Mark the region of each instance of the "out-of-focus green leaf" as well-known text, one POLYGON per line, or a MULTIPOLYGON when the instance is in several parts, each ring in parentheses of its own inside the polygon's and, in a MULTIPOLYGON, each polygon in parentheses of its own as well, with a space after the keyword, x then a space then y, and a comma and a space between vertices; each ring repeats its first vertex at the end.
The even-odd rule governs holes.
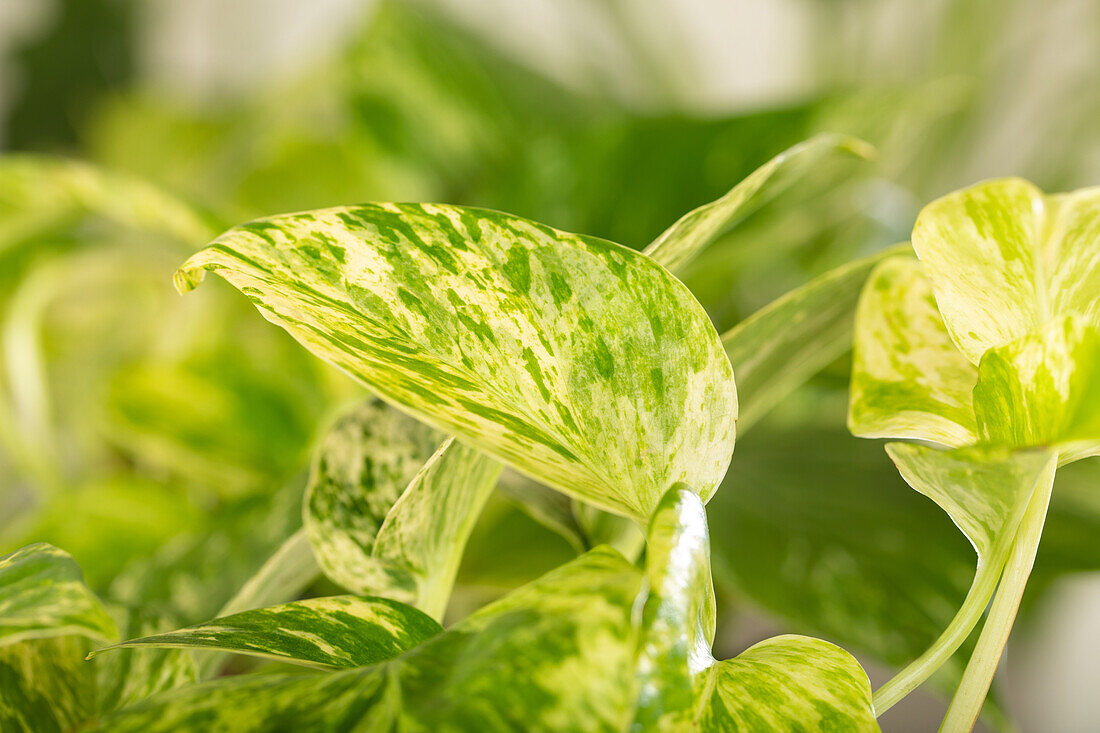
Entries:
POLYGON ((1053 482, 1058 454, 1055 450, 1011 451, 1003 449, 968 448, 945 451, 917 444, 891 443, 886 448, 902 476, 911 487, 935 501, 951 518, 971 543, 977 554, 977 567, 971 588, 961 608, 933 645, 876 693, 876 708, 886 709, 917 687, 951 657, 975 627, 994 592, 1016 538, 1016 534, 1032 496, 1041 489, 1041 482, 1053 482))
POLYGON ((356 407, 335 424, 318 449, 304 507, 304 524, 324 569, 332 579, 360 594, 380 595, 413 604, 436 619, 443 617, 467 538, 501 471, 499 463, 449 438, 429 453, 440 434, 380 402, 369 401, 356 407))
POLYGON ((694 678, 715 662, 710 652, 715 633, 716 611, 713 584, 710 569, 710 545, 705 509, 699 497, 685 487, 673 487, 658 504, 648 528, 646 550, 646 569, 642 591, 644 599, 640 618, 636 676, 639 692, 633 728, 640 730, 664 730, 689 724, 694 708, 694 678))
POLYGON ((864 287, 857 310, 848 422, 853 435, 871 438, 916 438, 955 447, 976 442, 977 430, 971 396, 977 377, 977 371, 952 342, 936 304, 931 284, 924 275, 918 262, 907 256, 886 260, 877 267, 864 287))
POLYGON ((1022 179, 1003 179, 982 183, 938 199, 923 209, 913 231, 913 245, 933 284, 941 312, 956 344, 975 365, 988 349, 1003 346, 1037 330, 1053 318, 1078 312, 1092 325, 1100 325, 1100 257, 1095 242, 1100 240, 1100 189, 1084 189, 1068 194, 1046 195, 1022 179))
POLYGON ((973 399, 982 441, 1016 447, 1059 445, 1064 463, 1097 454, 1100 449, 1100 331, 1088 324, 1082 316, 1070 315, 1044 324, 1038 331, 987 352, 981 360, 973 399))
POLYGON ((702 731, 756 730, 797 730, 878 731, 867 675, 855 659, 841 648, 824 641, 800 636, 786 635, 772 638, 755 645, 733 659, 718 662, 696 677, 698 702, 693 723, 702 731))
POLYGON ((415 608, 389 599, 351 596, 333 596, 306 600, 242 612, 171 632, 129 640, 93 651, 89 659, 109 650, 143 647, 194 648, 242 653, 324 668, 347 668, 364 666, 390 659, 441 632, 439 624, 415 608))
POLYGON ((634 633, 629 612, 639 586, 639 573, 612 550, 604 548, 592 551, 476 613, 443 634, 382 665, 327 674, 245 676, 198 685, 162 695, 102 719, 98 728, 112 733, 174 731, 197 725, 241 731, 268 731, 274 726, 316 729, 362 726, 422 731, 559 731, 617 731, 627 724, 633 699, 632 666, 634 633))
POLYGON ((0 646, 31 639, 69 635, 84 635, 97 640, 112 640, 118 635, 115 625, 96 597, 84 583, 80 568, 67 553, 45 543, 37 543, 0 557, 0 646))
POLYGON ((167 235, 185 245, 198 246, 216 232, 212 222, 181 201, 138 179, 108 171, 81 161, 24 154, 0 157, 0 257, 8 248, 45 229, 56 231, 91 213, 120 226, 141 231, 152 231, 167 235))
POLYGON ((722 336, 723 344, 733 366, 739 394, 739 431, 744 432, 788 394, 830 363, 841 356, 851 347, 854 318, 862 287, 872 269, 880 262, 908 245, 901 245, 831 270, 783 296, 751 316, 722 336))
POLYGON ((412 413, 561 490, 615 512, 646 518, 666 487, 681 480, 708 499, 729 462, 737 403, 729 362, 705 313, 683 285, 646 257, 604 241, 568 234, 504 214, 444 206, 382 204, 311 212, 262 220, 232 230, 186 263, 176 277, 182 291, 195 287, 207 270, 216 271, 254 299, 266 317, 284 327, 314 351, 412 413))
POLYGON ((844 152, 867 158, 873 155, 873 148, 863 141, 847 136, 832 134, 822 134, 792 147, 768 161, 719 199, 695 209, 684 215, 644 250, 646 254, 672 271, 681 269, 709 244, 725 233, 746 216, 793 183, 800 173, 812 168, 824 156, 835 153, 844 152))
POLYGON ((0 646, 0 730, 13 733, 65 733, 77 729, 97 713, 97 681, 94 668, 82 661, 89 644, 87 637, 64 635, 46 639, 34 639, 0 646))
POLYGON ((534 520, 557 533, 571 545, 578 553, 583 553, 586 547, 585 533, 573 508, 573 502, 569 497, 511 469, 505 469, 498 482, 498 491, 513 501, 534 520))

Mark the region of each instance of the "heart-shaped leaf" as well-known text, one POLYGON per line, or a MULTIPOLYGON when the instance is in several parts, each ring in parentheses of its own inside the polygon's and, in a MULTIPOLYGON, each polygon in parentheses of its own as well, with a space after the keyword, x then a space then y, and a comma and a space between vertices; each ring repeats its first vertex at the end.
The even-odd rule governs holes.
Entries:
POLYGON ((99 600, 84 583, 82 572, 72 557, 60 549, 44 543, 35 543, 0 557, 0 646, 30 639, 69 635, 83 635, 93 639, 110 641, 118 636, 115 624, 103 608, 99 600))
POLYGON ((442 440, 438 432, 379 402, 370 400, 355 407, 335 423, 318 448, 304 504, 304 524, 318 558, 328 577, 357 593, 383 596, 412 604, 439 620, 443 616, 468 536, 502 469, 499 463, 480 452, 449 439, 442 440))
POLYGON ((255 301, 266 317, 289 331, 315 353, 353 375, 392 403, 556 488, 608 510, 645 519, 669 485, 682 481, 708 499, 726 469, 732 449, 737 406, 731 367, 706 314, 684 286, 648 257, 605 241, 569 234, 505 214, 440 205, 381 204, 307 212, 262 220, 231 229, 177 272, 177 286, 184 291, 196 286, 207 269, 219 273, 255 301))
POLYGON ((1100 188, 1086 189, 1067 194, 1047 196, 1026 180, 1004 179, 982 183, 946 196, 924 207, 911 235, 914 247, 933 283, 941 312, 953 339, 970 361, 977 364, 987 349, 1000 347, 1033 332, 1050 320, 1071 313, 1081 314, 1089 323, 1100 326, 1100 259, 1095 242, 1100 241, 1100 188))
POLYGON ((970 396, 978 376, 976 370, 952 342, 938 310, 930 282, 922 273, 920 263, 910 257, 896 257, 883 262, 874 270, 863 289, 856 315, 848 424, 853 435, 870 438, 911 438, 932 441, 949 446, 962 446, 976 441, 977 428, 970 396))
POLYGON ((369 597, 334 596, 293 602, 267 608, 246 611, 170 632, 129 640, 93 651, 89 658, 110 650, 144 647, 207 649, 266 657, 312 666, 332 668, 359 667, 390 659, 441 632, 439 624, 415 608, 388 599, 369 597))
POLYGON ((676 730, 690 728, 705 731, 819 729, 878 731, 867 675, 849 654, 828 642, 797 636, 780 636, 758 644, 732 660, 715 661, 709 649, 714 636, 714 600, 710 569, 709 536, 704 508, 696 494, 674 486, 659 505, 650 526, 636 668, 640 690, 634 724, 636 730, 676 730))

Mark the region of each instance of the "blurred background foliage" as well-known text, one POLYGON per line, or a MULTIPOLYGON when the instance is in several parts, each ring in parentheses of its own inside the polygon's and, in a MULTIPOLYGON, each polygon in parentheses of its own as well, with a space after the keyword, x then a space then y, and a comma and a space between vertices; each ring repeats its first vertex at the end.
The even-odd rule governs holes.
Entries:
MULTIPOLYGON (((361 395, 359 388, 314 360, 228 288, 211 286, 179 299, 170 276, 184 257, 224 227, 259 215, 372 200, 443 201, 498 209, 641 248, 685 211, 719 196, 774 154, 822 130, 854 134, 878 147, 875 161, 831 160, 747 218, 694 263, 683 277, 723 332, 779 295, 831 267, 905 239, 922 202, 984 177, 1020 174, 1053 191, 1100 181, 1100 7, 1088 0, 798 0, 629 3, 625 0, 380 2, 247 0, 228 7, 213 0, 6 0, 0 6, 0 139, 11 154, 0 164, 0 553, 31 541, 50 541, 73 553, 96 588, 120 605, 143 605, 185 624, 211 617, 300 524, 299 503, 311 444, 337 407, 361 395)), ((944 514, 902 483, 878 444, 854 439, 844 430, 847 358, 832 365, 741 438, 726 484, 710 505, 718 589, 727 612, 720 638, 730 656, 777 628, 824 636, 858 653, 878 679, 924 649, 958 607, 973 575, 974 554, 944 514)), ((1100 511, 1093 461, 1061 473, 1020 632, 1068 633, 1046 622, 1068 576, 1092 589, 1073 601, 1099 607, 1100 511)), ((468 550, 452 612, 468 610, 572 556, 576 549, 503 495, 490 502, 468 550)), ((1009 714, 1036 731, 1059 693, 1067 728, 1097 716, 1097 701, 1073 693, 1082 671, 1031 644, 990 707, 989 725, 1005 728, 1009 714), (1035 683, 1052 675, 1068 680, 1060 687, 1035 683)), ((932 696, 917 695, 886 716, 887 730, 928 730, 943 708, 932 696)), ((945 686, 960 673, 965 656, 940 675, 945 686)), ((1100 629, 1081 632, 1100 653, 1100 629)))

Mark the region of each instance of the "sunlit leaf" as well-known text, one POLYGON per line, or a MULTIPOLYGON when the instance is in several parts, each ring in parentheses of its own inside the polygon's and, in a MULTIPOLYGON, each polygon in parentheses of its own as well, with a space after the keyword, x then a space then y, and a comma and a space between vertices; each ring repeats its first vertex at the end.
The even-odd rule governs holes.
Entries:
POLYGON ((716 661, 711 654, 715 610, 709 558, 709 540, 705 510, 696 494, 676 487, 661 501, 650 526, 636 669, 639 685, 638 707, 634 723, 635 730, 679 730, 691 728, 706 731, 745 730, 877 730, 867 675, 849 653, 827 642, 796 636, 780 636, 756 645, 732 660, 716 661))
POLYGON ((80 568, 66 552, 45 543, 37 543, 0 557, 0 646, 31 639, 68 635, 82 635, 99 640, 111 640, 117 636, 115 625, 93 593, 85 586, 80 568))
POLYGON ((977 433, 971 395, 978 373, 952 342, 937 308, 931 285, 922 272, 918 262, 907 256, 886 260, 875 269, 864 287, 857 309, 848 424, 856 436, 872 438, 912 438, 933 441, 950 446, 965 445, 976 441, 977 433))
POLYGON ((159 696, 103 719, 98 728, 112 733, 174 731, 196 726, 260 732, 275 727, 318 729, 362 727, 411 730, 546 731, 620 731, 628 721, 634 692, 630 674, 634 640, 629 611, 639 586, 639 573, 612 550, 596 549, 476 613, 444 633, 389 662, 365 668, 326 674, 244 676, 198 685, 159 696))
POLYGON ((848 136, 826 133, 793 146, 770 160, 738 184, 724 196, 684 215, 644 250, 646 254, 672 271, 677 271, 687 264, 711 242, 726 232, 768 200, 779 194, 800 175, 811 169, 826 155, 843 152, 867 158, 873 155, 874 149, 865 142, 848 136))
POLYGON ((217 271, 255 301, 263 313, 313 350, 416 416, 500 458, 533 477, 602 508, 645 518, 667 487, 680 480, 709 499, 730 458, 736 410, 732 371, 706 314, 686 289, 649 258, 607 242, 565 233, 508 215, 446 206, 379 204, 274 217, 233 229, 189 261, 176 276, 180 290, 193 289, 207 270, 217 271))
POLYGON ((831 270, 781 297, 743 321, 722 336, 722 342, 733 365, 740 399, 739 429, 742 433, 798 386, 851 348, 853 323, 861 289, 875 265, 909 245, 900 245, 831 270))
POLYGON ((436 619, 442 618, 468 536, 501 471, 500 463, 449 438, 438 444, 439 433, 379 402, 367 401, 341 418, 325 437, 317 453, 304 507, 305 526, 322 566, 331 578, 360 594, 379 595, 415 605, 436 619))
POLYGON ((90 658, 110 650, 139 647, 162 647, 208 649, 268 657, 311 666, 334 668, 360 667, 389 659, 439 633, 443 629, 426 615, 409 606, 387 599, 369 597, 334 596, 299 601, 261 609, 246 611, 175 631, 126 641, 91 652, 90 658))
POLYGON ((986 353, 979 366, 974 398, 979 430, 983 441, 1016 447, 1058 444, 1063 452, 1062 463, 1096 454, 1100 449, 1100 332, 1079 316, 1071 315, 1047 323, 1036 332, 986 353))
POLYGON ((986 350, 1010 343, 1060 316, 1078 312, 1092 325, 1100 325, 1100 250, 1094 245, 1100 238, 1100 189, 1084 189, 1068 194, 1044 195, 1035 186, 1021 179, 1005 179, 986 182, 945 196, 924 207, 913 230, 913 245, 933 284, 939 306, 952 338, 975 365, 986 350))
POLYGON ((800 730, 879 731, 871 699, 871 687, 865 672, 851 655, 834 645, 821 640, 792 635, 783 635, 760 642, 733 659, 718 662, 696 677, 698 702, 694 722, 701 731, 758 730, 800 730))
POLYGON ((636 676, 640 686, 634 727, 644 730, 665 729, 674 724, 688 724, 694 707, 694 677, 715 662, 710 652, 715 633, 716 609, 710 566, 710 545, 705 509, 697 495, 683 487, 674 487, 664 497, 655 511, 647 533, 646 558, 636 676))

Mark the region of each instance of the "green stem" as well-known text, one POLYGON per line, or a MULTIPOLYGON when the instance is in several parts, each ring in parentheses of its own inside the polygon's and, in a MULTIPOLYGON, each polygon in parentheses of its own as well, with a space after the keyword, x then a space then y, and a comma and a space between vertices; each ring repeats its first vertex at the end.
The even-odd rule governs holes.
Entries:
POLYGON ((1014 622, 1026 583, 1032 569, 1044 525, 1057 463, 1052 461, 1044 470, 1034 495, 1028 505, 985 625, 940 729, 941 733, 959 733, 972 730, 982 707, 1014 622))
MULTIPOLYGON (((874 693, 873 704, 876 716, 880 716, 924 682, 949 659, 969 635, 980 619, 993 594, 1007 558, 1007 551, 995 552, 991 556, 992 561, 980 566, 964 602, 955 616, 932 646, 874 693)), ((1004 539, 1006 550, 1013 537, 1007 532, 1009 536, 1004 539)))

